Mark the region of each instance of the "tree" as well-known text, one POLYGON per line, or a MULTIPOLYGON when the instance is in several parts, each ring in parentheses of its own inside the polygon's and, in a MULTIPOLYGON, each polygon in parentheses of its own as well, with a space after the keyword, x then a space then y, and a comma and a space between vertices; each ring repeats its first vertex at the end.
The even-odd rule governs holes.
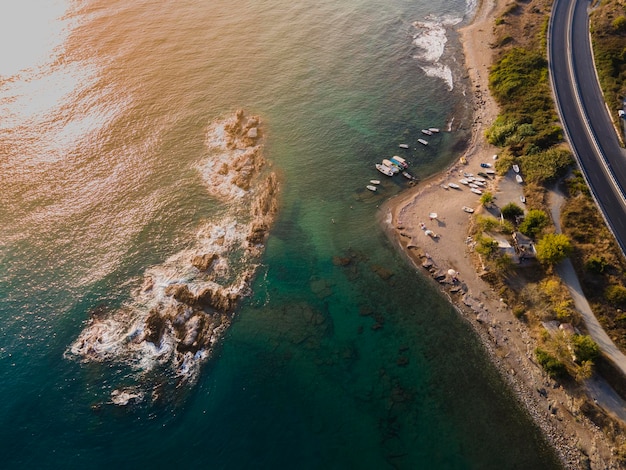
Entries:
POLYGON ((545 227, 549 224, 549 219, 547 215, 544 211, 535 209, 528 212, 519 227, 520 232, 530 237, 536 237, 541 231, 545 227))
POLYGON ((558 263, 570 255, 572 248, 570 240, 566 235, 550 233, 545 235, 536 245, 537 257, 538 260, 543 263, 551 266, 558 263))
POLYGON ((573 348, 577 363, 582 363, 588 361, 592 362, 596 360, 600 353, 599 345, 588 335, 573 335, 572 340, 573 348))
POLYGON ((622 16, 619 16, 613 20, 612 25, 615 31, 619 32, 623 32, 626 31, 626 17, 622 16))
POLYGON ((515 218, 524 214, 523 209, 514 203, 511 202, 505 205, 501 210, 502 216, 509 220, 515 220, 515 218))

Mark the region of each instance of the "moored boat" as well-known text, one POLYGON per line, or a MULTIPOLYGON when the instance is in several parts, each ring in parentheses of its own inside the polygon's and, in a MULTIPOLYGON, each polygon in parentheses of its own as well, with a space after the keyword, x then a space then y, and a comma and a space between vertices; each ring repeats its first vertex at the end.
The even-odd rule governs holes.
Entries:
POLYGON ((462 209, 464 211, 468 213, 473 213, 474 211, 474 209, 467 206, 463 206, 462 209))
POLYGON ((419 138, 421 139, 417 139, 417 141, 423 145, 428 145, 428 142, 426 140, 419 138))
POLYGON ((456 189, 460 189, 460 186, 454 183, 448 183, 448 186, 451 188, 456 189))
POLYGON ((458 181, 464 185, 469 185, 469 181, 466 179, 461 179, 458 181))
POLYGON ((428 129, 422 129, 421 132, 426 135, 431 136, 433 135, 433 132, 428 129))
POLYGON ((427 129, 432 133, 439 133, 440 131, 440 129, 438 128, 431 127, 427 129))
POLYGON ((377 187, 373 185, 367 185, 366 188, 371 191, 375 192, 377 191, 377 187))
POLYGON ((412 175, 408 172, 403 170, 402 175, 405 177, 410 180, 417 180, 417 178, 412 175))
POLYGON ((400 170, 399 166, 396 165, 391 161, 387 159, 383 159, 381 163, 391 169, 391 171, 395 174, 399 172, 400 170))
POLYGON ((369 183, 376 185, 380 184, 380 180, 373 179, 369 181, 371 182, 369 183))
POLYGON ((399 147, 404 149, 408 149, 409 147, 409 145, 405 144, 399 144, 399 147))
POLYGON ((471 192, 472 192, 478 195, 482 195, 482 191, 479 189, 475 188, 471 188, 471 192))
POLYGON ((385 165, 377 163, 375 166, 378 171, 385 175, 390 176, 390 177, 394 175, 393 171, 390 168, 385 165))
POLYGON ((512 164, 512 167, 515 173, 519 173, 520 170, 518 165, 514 164, 513 166, 512 164))
POLYGON ((391 162, 392 163, 402 169, 404 169, 408 168, 408 164, 402 159, 400 157, 394 156, 390 158, 391 162))
POLYGON ((515 178, 517 182, 517 183, 521 184, 523 183, 523 179, 522 178, 518 173, 515 177, 515 178))

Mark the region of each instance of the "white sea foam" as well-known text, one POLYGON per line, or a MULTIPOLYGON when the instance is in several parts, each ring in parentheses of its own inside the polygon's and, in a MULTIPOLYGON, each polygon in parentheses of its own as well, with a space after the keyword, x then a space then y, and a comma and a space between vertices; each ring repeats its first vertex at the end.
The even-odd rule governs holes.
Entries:
POLYGON ((419 51, 413 55, 418 62, 422 70, 429 76, 440 78, 445 81, 450 91, 454 88, 453 79, 451 68, 442 62, 445 56, 446 46, 448 39, 447 33, 449 28, 459 23, 463 19, 455 17, 449 17, 439 18, 429 17, 424 21, 417 21, 413 23, 416 32, 413 37, 413 43, 419 51))

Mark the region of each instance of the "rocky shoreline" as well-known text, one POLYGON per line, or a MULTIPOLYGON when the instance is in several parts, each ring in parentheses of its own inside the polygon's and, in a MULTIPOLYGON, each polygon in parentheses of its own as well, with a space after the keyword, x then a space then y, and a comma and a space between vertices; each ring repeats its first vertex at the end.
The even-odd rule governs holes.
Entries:
MULTIPOLYGON (((492 52, 489 46, 493 40, 493 24, 496 13, 506 7, 503 1, 482 0, 472 23, 460 30, 469 79, 473 88, 472 96, 474 113, 471 141, 464 155, 467 165, 457 162, 443 172, 406 191, 383 205, 380 214, 380 221, 390 239, 415 267, 436 282, 460 315, 468 321, 480 339, 486 351, 516 397, 542 431, 547 441, 556 451, 564 467, 574 469, 604 469, 621 468, 613 457, 614 451, 606 435, 580 411, 580 398, 571 396, 560 386, 548 377, 534 359, 534 343, 527 326, 519 321, 491 287, 478 274, 473 254, 467 240, 471 217, 460 209, 464 206, 478 207, 478 198, 468 191, 448 189, 445 183, 467 172, 481 172, 480 162, 490 161, 498 149, 489 145, 483 137, 484 131, 498 115, 498 107, 489 94, 488 78, 492 52), (431 228, 439 235, 435 238, 425 236, 426 228, 431 228), (426 223, 430 212, 438 212, 438 219, 426 223)), ((488 190, 497 195, 500 179, 490 180, 488 190)))

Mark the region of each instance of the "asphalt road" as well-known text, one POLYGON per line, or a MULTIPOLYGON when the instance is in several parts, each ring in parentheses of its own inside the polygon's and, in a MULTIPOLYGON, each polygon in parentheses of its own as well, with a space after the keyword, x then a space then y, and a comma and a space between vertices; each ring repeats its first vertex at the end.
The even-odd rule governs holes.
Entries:
POLYGON ((588 0, 556 0, 553 6, 549 36, 549 59, 552 85, 562 122, 569 142, 594 196, 607 222, 623 252, 626 253, 626 152, 621 148, 602 95, 597 79, 590 43, 589 31, 588 0))

